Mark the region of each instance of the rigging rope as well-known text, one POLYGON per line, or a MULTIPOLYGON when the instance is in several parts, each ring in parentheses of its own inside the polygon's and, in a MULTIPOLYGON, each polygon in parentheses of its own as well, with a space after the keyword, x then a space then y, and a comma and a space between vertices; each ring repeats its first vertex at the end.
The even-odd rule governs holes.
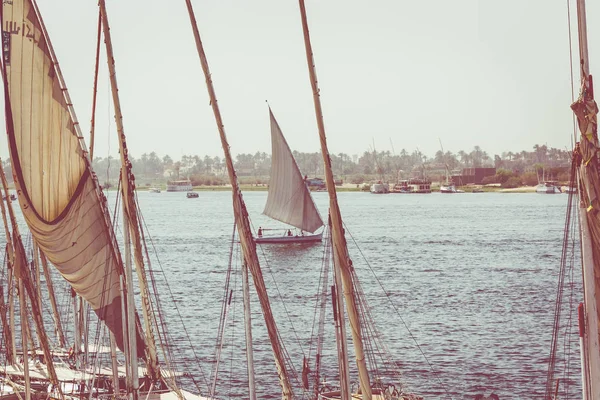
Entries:
MULTIPOLYGON (((567 269, 567 258, 569 251, 569 244, 571 220, 574 208, 573 200, 576 196, 571 191, 568 196, 568 201, 563 234, 563 242, 558 279, 554 313, 554 320, 550 354, 548 364, 547 377, 545 391, 545 399, 552 399, 553 395, 555 382, 554 377, 556 370, 556 357, 560 328, 564 286, 564 282, 567 269)), ((573 154, 570 175, 571 182, 574 182, 576 178, 576 170, 581 159, 576 149, 573 154)))
POLYGON ((387 299, 407 331, 410 337, 425 360, 435 378, 446 394, 448 398, 452 398, 446 387, 441 380, 437 371, 427 357, 419 343, 400 313, 398 309, 392 300, 389 292, 385 288, 383 284, 371 266, 366 257, 358 245, 354 237, 349 230, 346 224, 344 222, 344 228, 354 243, 369 269, 375 278, 378 284, 383 291, 387 299))

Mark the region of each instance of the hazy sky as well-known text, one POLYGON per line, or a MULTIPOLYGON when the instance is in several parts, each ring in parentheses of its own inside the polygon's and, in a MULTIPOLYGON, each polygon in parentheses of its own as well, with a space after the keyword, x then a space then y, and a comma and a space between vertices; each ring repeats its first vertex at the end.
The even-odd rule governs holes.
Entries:
MULTIPOLYGON (((345 0, 306 0, 330 152, 360 154, 374 143, 378 150, 410 150, 417 148, 432 156, 439 148, 438 136, 447 151, 470 150, 476 144, 491 153, 529 149, 536 143, 562 148, 569 147, 572 131, 566 0, 345 0)), ((318 151, 318 140, 297 0, 193 0, 194 5, 232 153, 270 151, 267 99, 292 149, 305 152, 318 151)), ((222 155, 184 0, 106 1, 113 39, 126 136, 133 156, 152 151, 175 158, 185 154, 222 155)), ((89 132, 98 8, 95 0, 37 0, 85 134, 89 132)), ((96 156, 116 155, 117 143, 103 46, 98 106, 96 156)), ((592 3, 587 5, 592 73, 600 63, 600 19, 590 18, 600 12, 592 3)), ((8 154, 4 142, 0 154, 8 154)))

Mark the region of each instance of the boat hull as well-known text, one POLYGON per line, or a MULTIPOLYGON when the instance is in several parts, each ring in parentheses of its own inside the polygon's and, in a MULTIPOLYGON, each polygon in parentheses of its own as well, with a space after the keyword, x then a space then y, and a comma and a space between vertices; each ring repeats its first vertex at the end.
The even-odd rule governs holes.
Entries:
POLYGON ((281 244, 304 243, 308 243, 321 242, 323 233, 319 233, 319 234, 299 236, 270 236, 256 237, 254 241, 258 244, 281 244))

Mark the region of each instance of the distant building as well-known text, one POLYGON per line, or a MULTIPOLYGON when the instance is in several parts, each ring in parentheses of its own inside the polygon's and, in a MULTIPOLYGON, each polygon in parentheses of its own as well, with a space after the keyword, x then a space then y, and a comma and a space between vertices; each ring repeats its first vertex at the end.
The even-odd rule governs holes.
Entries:
POLYGON ((469 184, 482 184, 483 178, 490 176, 494 176, 496 173, 496 168, 488 167, 483 168, 464 168, 461 175, 453 175, 452 179, 456 185, 461 186, 469 184))

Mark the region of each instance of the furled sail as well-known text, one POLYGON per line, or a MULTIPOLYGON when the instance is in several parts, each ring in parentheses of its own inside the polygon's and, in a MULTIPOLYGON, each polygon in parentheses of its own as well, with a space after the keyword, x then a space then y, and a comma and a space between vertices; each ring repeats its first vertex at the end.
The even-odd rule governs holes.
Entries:
POLYGON ((269 108, 272 144, 272 157, 268 196, 263 214, 270 217, 309 232, 313 232, 323 226, 323 222, 290 149, 271 110, 269 108))
MULTIPOLYGON (((123 350, 123 332, 119 276, 122 271, 122 265, 104 199, 92 170, 75 114, 48 37, 35 3, 30 0, 3 1, 2 12, 2 46, 7 131, 14 178, 20 205, 29 228, 40 249, 79 295, 86 300, 114 334, 119 347, 123 350)), ((138 355, 143 358, 144 352, 143 340, 138 332, 138 355)))
POLYGON ((590 393, 594 393, 594 399, 600 398, 600 385, 597 378, 600 373, 600 168, 598 162, 599 147, 597 129, 597 119, 598 107, 594 99, 591 76, 585 76, 582 83, 581 93, 577 101, 571 106, 576 116, 581 134, 579 145, 576 151, 579 164, 580 193, 582 205, 581 213, 583 274, 584 280, 585 310, 587 317, 587 344, 588 354, 587 359, 588 373, 593 378, 588 382, 590 393))

